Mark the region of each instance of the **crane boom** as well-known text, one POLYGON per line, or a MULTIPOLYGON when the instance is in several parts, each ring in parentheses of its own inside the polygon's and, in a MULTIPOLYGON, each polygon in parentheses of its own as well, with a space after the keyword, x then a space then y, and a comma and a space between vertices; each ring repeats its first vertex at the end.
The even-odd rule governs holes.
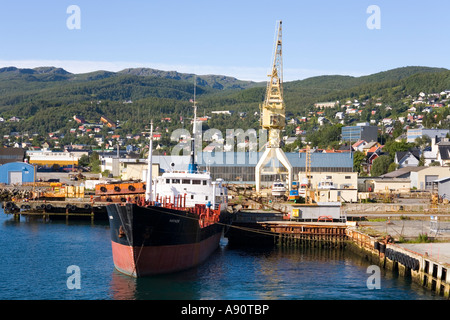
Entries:
POLYGON ((270 147, 276 148, 280 146, 280 135, 281 131, 285 126, 285 107, 283 98, 282 77, 282 23, 280 20, 278 24, 277 36, 275 44, 271 74, 268 75, 270 78, 267 84, 266 94, 264 102, 261 107, 262 121, 262 128, 268 130, 269 135, 268 139, 270 147))
POLYGON ((260 119, 262 128, 268 131, 268 142, 267 147, 255 168, 256 182, 256 190, 260 190, 261 175, 287 174, 287 178, 289 190, 291 189, 292 177, 292 166, 280 146, 281 139, 281 132, 285 127, 285 107, 283 97, 283 91, 282 84, 283 80, 282 71, 283 67, 282 62, 282 21, 278 21, 271 73, 268 75, 270 78, 267 83, 266 95, 264 101, 260 106, 261 117, 260 119), (275 160, 277 160, 288 170, 280 172, 279 168, 275 168, 275 160), (267 163, 272 163, 272 170, 264 170, 267 163))

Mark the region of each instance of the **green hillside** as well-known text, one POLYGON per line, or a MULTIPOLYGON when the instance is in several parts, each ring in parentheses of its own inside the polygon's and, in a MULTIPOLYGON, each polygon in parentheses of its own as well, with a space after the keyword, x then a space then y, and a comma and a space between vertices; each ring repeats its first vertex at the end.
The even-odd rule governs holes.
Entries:
MULTIPOLYGON (((258 111, 265 94, 265 83, 258 83, 217 75, 197 75, 143 68, 127 69, 117 72, 99 71, 82 74, 73 74, 59 68, 43 67, 32 69, 19 69, 14 67, 0 68, 0 115, 6 120, 14 116, 20 118, 21 122, 3 123, 0 128, 2 134, 13 132, 36 132, 42 134, 58 130, 66 132, 75 125, 71 121, 74 115, 80 115, 92 122, 98 122, 100 116, 104 115, 120 122, 122 132, 139 132, 152 120, 170 116, 175 119, 192 117, 192 104, 188 101, 193 98, 195 77, 196 81, 196 97, 199 107, 199 114, 206 114, 214 110, 230 110, 251 113, 258 111)), ((393 108, 403 108, 402 99, 408 95, 417 95, 420 91, 433 92, 450 89, 450 71, 442 68, 414 67, 405 67, 360 77, 328 75, 284 83, 284 96, 288 115, 304 117, 316 102, 350 99, 367 99, 382 98, 384 102, 392 103, 393 108)), ((242 119, 234 117, 233 127, 245 128, 258 126, 257 118, 253 117, 242 119)), ((229 119, 219 117, 209 122, 209 126, 230 125, 229 119)), ((180 123, 173 122, 165 126, 180 127, 180 123)))

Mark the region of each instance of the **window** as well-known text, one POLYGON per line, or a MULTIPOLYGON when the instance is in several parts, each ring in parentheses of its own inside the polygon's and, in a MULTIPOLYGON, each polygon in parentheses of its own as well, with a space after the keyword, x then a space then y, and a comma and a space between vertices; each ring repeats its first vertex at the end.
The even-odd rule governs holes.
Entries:
POLYGON ((204 182, 201 184, 206 185, 207 185, 207 181, 205 180, 201 181, 204 182))
POLYGON ((205 201, 209 200, 208 199, 208 196, 205 196, 205 201))
POLYGON ((345 179, 351 179, 351 176, 345 176, 345 179))
POLYGON ((175 185, 175 183, 179 184, 180 183, 180 179, 172 179, 172 183, 174 183, 175 185))
POLYGON ((170 183, 170 179, 166 179, 166 183, 169 184, 170 183))
POLYGON ((192 180, 192 184, 196 185, 200 185, 201 184, 201 180, 192 180))
POLYGON ((190 180, 188 179, 183 179, 182 182, 182 184, 190 184, 190 180))
POLYGON ((194 195, 191 195, 191 200, 195 199, 194 198, 194 195))

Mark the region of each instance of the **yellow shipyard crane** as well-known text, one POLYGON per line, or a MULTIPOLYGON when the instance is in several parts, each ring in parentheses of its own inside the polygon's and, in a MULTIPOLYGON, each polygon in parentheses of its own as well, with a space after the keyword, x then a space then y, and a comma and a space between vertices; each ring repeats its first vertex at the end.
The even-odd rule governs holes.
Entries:
POLYGON ((255 169, 256 189, 260 192, 261 182, 261 175, 287 175, 288 185, 290 191, 292 187, 293 168, 280 146, 281 131, 285 128, 285 107, 283 97, 283 90, 282 85, 283 81, 282 70, 282 21, 278 21, 277 26, 277 35, 275 43, 274 53, 271 74, 268 75, 270 78, 267 84, 266 94, 264 102, 260 107, 261 117, 260 119, 262 128, 268 130, 268 144, 255 169), (277 166, 276 159, 284 166, 284 170, 277 166), (269 162, 273 165, 269 168, 266 167, 269 162))

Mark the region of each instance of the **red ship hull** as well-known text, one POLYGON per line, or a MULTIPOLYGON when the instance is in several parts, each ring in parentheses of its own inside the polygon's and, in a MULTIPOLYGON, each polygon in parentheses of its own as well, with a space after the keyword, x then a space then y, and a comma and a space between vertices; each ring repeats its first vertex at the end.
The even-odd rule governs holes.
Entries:
MULTIPOLYGON (((157 206, 139 206, 135 204, 110 204, 107 208, 111 230, 111 240, 114 265, 117 270, 132 277, 140 277, 177 272, 194 267, 204 262, 219 245, 223 227, 219 220, 209 222, 201 219, 205 216, 196 212, 190 212, 177 208, 168 208, 157 206)), ((199 207, 201 213, 205 212, 199 207)))
POLYGON ((221 235, 217 234, 200 242, 191 244, 148 247, 132 247, 120 244, 112 241, 112 251, 114 259, 114 263, 117 270, 127 275, 134 277, 148 276, 176 272, 194 267, 205 261, 218 247, 221 235))

